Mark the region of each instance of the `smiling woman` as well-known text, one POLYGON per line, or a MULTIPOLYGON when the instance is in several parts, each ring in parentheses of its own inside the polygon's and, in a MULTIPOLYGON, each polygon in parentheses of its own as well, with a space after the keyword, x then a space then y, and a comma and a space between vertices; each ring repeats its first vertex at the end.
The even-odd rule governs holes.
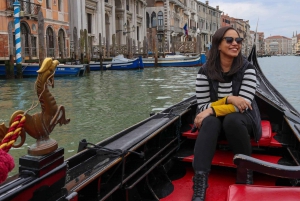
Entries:
MULTIPOLYGON (((195 144, 193 167, 195 172, 193 189, 194 190, 193 201, 204 201, 207 187, 208 187, 208 178, 219 135, 226 137, 234 154, 242 154, 250 156, 251 152, 250 136, 252 136, 258 141, 261 137, 261 130, 259 110, 255 101, 254 96, 256 89, 256 73, 253 65, 243 58, 241 53, 242 41, 243 40, 235 29, 229 26, 218 29, 212 38, 212 47, 210 51, 207 63, 201 67, 197 75, 196 86, 196 91, 198 107, 198 113, 194 121, 194 127, 200 131, 195 144)), ((236 183, 241 183, 252 184, 252 172, 248 171, 241 173, 248 179, 244 180, 237 178, 236 183)), ((241 170, 237 169, 238 173, 241 170)))

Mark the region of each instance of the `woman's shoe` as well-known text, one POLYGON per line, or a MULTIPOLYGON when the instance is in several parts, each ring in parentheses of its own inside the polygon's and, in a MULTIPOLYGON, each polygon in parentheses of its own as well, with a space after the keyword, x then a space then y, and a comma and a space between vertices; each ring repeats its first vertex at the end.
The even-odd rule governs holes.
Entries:
POLYGON ((193 179, 193 189, 194 193, 192 199, 192 201, 203 201, 205 200, 206 190, 208 187, 208 177, 209 173, 207 172, 200 171, 196 171, 194 176, 193 179))

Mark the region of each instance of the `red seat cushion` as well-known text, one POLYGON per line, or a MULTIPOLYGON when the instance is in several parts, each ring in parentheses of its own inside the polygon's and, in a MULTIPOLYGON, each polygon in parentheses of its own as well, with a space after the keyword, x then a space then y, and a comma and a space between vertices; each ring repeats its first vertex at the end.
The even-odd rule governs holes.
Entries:
MULTIPOLYGON (((276 133, 272 133, 272 128, 270 122, 271 121, 263 120, 261 121, 262 131, 262 136, 258 143, 258 145, 253 138, 251 141, 252 146, 266 146, 277 147, 281 147, 281 144, 273 137, 277 134, 276 133)), ((182 136, 184 136, 190 139, 196 139, 198 134, 198 131, 194 132, 191 132, 191 130, 189 130, 182 133, 182 136)), ((222 141, 217 142, 220 144, 227 144, 227 141, 222 140, 222 141)), ((191 125, 190 125, 191 127, 193 126, 191 125)))
POLYGON ((270 186, 265 186, 249 185, 235 184, 229 186, 227 197, 227 201, 282 201, 284 200, 289 201, 299 201, 300 199, 300 187, 292 187, 270 186))
MULTIPOLYGON (((260 147, 261 146, 269 146, 270 143, 272 139, 272 128, 270 122, 266 120, 261 120, 262 134, 262 136, 258 143, 260 147)), ((253 145, 257 145, 257 144, 254 139, 253 141, 252 139, 251 144, 253 145)))

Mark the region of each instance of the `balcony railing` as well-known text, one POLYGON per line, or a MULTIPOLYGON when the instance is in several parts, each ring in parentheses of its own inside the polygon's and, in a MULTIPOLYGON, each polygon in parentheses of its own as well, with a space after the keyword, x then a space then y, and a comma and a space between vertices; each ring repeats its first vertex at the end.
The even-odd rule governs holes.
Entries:
POLYGON ((160 25, 157 26, 157 31, 164 31, 164 26, 160 25))
POLYGON ((170 0, 170 3, 172 3, 182 8, 185 8, 185 6, 181 1, 177 0, 170 0))
MULTIPOLYGON (((20 8, 24 15, 25 16, 37 16, 39 11, 40 11, 41 7, 41 5, 26 1, 19 0, 19 2, 21 6, 21 8, 20 8)), ((13 11, 14 9, 13 3, 14 5, 15 0, 7 0, 7 10, 9 10, 13 11)))

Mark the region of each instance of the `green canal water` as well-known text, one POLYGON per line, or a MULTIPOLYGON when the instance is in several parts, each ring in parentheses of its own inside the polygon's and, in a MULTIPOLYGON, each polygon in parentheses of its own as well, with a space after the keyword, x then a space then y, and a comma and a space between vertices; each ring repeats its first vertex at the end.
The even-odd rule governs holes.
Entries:
MULTIPOLYGON (((55 87, 50 90, 54 97, 58 105, 64 105, 66 110, 66 117, 72 119, 69 124, 61 126, 57 125, 52 133, 50 137, 56 140, 60 147, 64 147, 65 151, 65 159, 77 153, 78 143, 81 139, 85 139, 90 142, 96 143, 139 122, 148 117, 150 113, 160 111, 195 94, 195 80, 199 67, 180 68, 176 68, 149 68, 137 71, 117 71, 91 72, 88 76, 82 77, 55 78, 55 87)), ((300 57, 290 56, 276 57, 259 58, 259 62, 264 73, 272 84, 276 87, 297 110, 300 111, 300 96, 299 92, 300 80, 300 57)), ((33 78, 18 80, 0 80, 0 123, 4 122, 8 126, 11 114, 17 110, 27 110, 37 98, 34 88, 35 78, 33 78)), ((29 146, 36 141, 27 135, 26 144, 19 148, 15 149, 11 149, 9 153, 15 158, 16 167, 10 174, 10 176, 18 172, 18 158, 26 154, 29 146)), ((33 114, 40 111, 40 105, 34 110, 30 111, 29 114, 33 114)))

